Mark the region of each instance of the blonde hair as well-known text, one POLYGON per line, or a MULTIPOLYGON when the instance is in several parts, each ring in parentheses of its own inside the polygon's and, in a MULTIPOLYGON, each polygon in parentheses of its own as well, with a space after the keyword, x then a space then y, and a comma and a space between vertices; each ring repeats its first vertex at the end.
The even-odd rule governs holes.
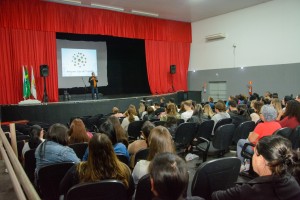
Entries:
POLYGON ((214 115, 214 113, 211 108, 209 104, 205 104, 203 108, 203 113, 210 117, 213 117, 214 115))
POLYGON ((282 110, 281 100, 280 102, 280 100, 276 98, 277 99, 273 99, 271 102, 271 105, 274 107, 277 112, 277 116, 282 110))
POLYGON ((157 126, 151 130, 148 140, 149 142, 149 150, 148 161, 151 161, 154 157, 156 154, 166 152, 175 153, 175 150, 171 134, 170 133, 167 128, 166 128, 162 126, 157 126))

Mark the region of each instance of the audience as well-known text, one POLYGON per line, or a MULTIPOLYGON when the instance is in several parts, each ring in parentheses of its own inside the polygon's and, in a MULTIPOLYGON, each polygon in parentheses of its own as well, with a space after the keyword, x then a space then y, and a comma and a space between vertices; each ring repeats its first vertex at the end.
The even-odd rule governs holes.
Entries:
POLYGON ((133 107, 130 107, 125 114, 126 117, 123 120, 121 125, 126 132, 127 132, 128 128, 128 127, 131 122, 138 121, 140 120, 138 116, 137 117, 136 112, 133 107))
POLYGON ((78 118, 75 118, 72 122, 70 126, 70 128, 68 132, 69 136, 69 144, 73 144, 78 143, 88 142, 92 135, 91 133, 87 133, 85 126, 82 120, 78 118))
POLYGON ((68 144, 68 130, 66 126, 58 123, 51 126, 48 131, 45 138, 46 140, 38 146, 35 152, 36 164, 36 172, 42 167, 54 164, 66 162, 73 162, 77 163, 81 161, 79 159, 76 155, 75 152, 71 148, 67 146, 68 144))
POLYGON ((204 117, 203 113, 203 109, 201 105, 202 104, 196 104, 195 108, 194 109, 193 114, 190 119, 187 120, 187 122, 192 122, 200 124, 205 120, 209 120, 208 119, 207 117, 204 117))
POLYGON ((147 109, 147 111, 145 115, 144 115, 142 119, 145 121, 150 120, 157 119, 157 117, 153 108, 154 107, 148 106, 147 109))
MULTIPOLYGON (((255 145, 259 139, 263 137, 264 136, 272 135, 275 131, 281 128, 281 125, 276 121, 277 113, 273 106, 269 105, 264 105, 261 109, 261 115, 260 113, 261 120, 265 123, 261 123, 256 126, 253 132, 250 133, 247 139, 241 139, 238 141, 237 148, 237 156, 241 161, 242 165, 241 167, 241 171, 245 171, 249 170, 249 163, 247 160, 244 164, 244 159, 241 155, 241 152, 243 147, 245 143, 251 143, 255 145)), ((253 153, 253 149, 250 146, 247 148, 247 152, 253 153)))
MULTIPOLYGON (((151 163, 150 162, 149 169, 151 186, 151 190, 155 196, 154 200, 184 200, 185 193, 188 187, 189 179, 189 175, 186 163, 183 159, 176 155, 171 153, 161 153, 156 155, 151 163)), ((197 197, 190 197, 186 199, 201 200, 203 198, 197 197)))
POLYGON ((274 136, 266 136, 261 138, 255 146, 252 164, 254 171, 260 176, 247 183, 241 184, 223 191, 217 191, 212 194, 212 200, 228 200, 239 199, 248 200, 263 199, 270 200, 268 199, 293 200, 300 199, 300 186, 290 172, 295 170, 296 165, 299 171, 299 160, 298 162, 298 167, 293 158, 294 154, 292 152, 290 141, 280 136, 272 135, 274 136))
MULTIPOLYGON (((112 123, 108 120, 101 124, 100 129, 99 128, 100 133, 103 133, 107 135, 111 141, 112 145, 113 145, 114 151, 117 155, 123 155, 127 157, 129 162, 129 154, 126 147, 123 143, 117 141, 117 139, 116 132, 112 123)), ((85 161, 87 161, 89 153, 89 149, 87 148, 84 155, 82 160, 85 161)))
POLYGON ((152 160, 156 154, 164 152, 168 152, 175 153, 175 150, 173 142, 171 135, 167 129, 165 127, 161 126, 157 126, 151 130, 149 137, 149 154, 147 160, 142 160, 138 161, 133 170, 132 174, 134 181, 135 184, 137 184, 140 178, 145 175, 149 173, 148 168, 149 165, 152 160))
POLYGON ((127 148, 129 144, 128 142, 128 138, 127 134, 123 128, 122 127, 120 123, 120 121, 117 117, 113 116, 109 116, 111 117, 108 117, 108 119, 112 124, 115 130, 117 139, 117 142, 122 143, 123 143, 127 148))
POLYGON ((141 119, 143 117, 143 113, 144 115, 146 111, 146 107, 144 102, 141 102, 139 103, 138 116, 140 116, 141 119))
POLYGON ((134 163, 135 155, 139 150, 148 148, 149 147, 148 138, 151 131, 155 126, 154 125, 154 124, 149 121, 145 121, 141 129, 141 139, 135 141, 128 145, 128 151, 131 156, 130 158, 131 164, 129 165, 133 168, 134 167, 134 163))
POLYGON ((29 141, 25 143, 23 149, 22 148, 22 153, 23 159, 25 154, 28 150, 35 149, 36 149, 40 143, 44 142, 44 130, 38 125, 33 125, 30 130, 29 135, 30 136, 29 141))
POLYGON ((211 119, 214 115, 214 113, 209 104, 205 104, 203 108, 203 117, 209 119, 211 119))
POLYGON ((120 118, 124 117, 124 114, 119 112, 119 108, 115 107, 112 108, 112 114, 113 112, 112 116, 114 116, 118 118, 120 118))
POLYGON ((288 101, 292 100, 294 99, 290 96, 285 96, 282 100, 282 105, 284 106, 283 111, 284 112, 286 108, 285 108, 288 101))
POLYGON ((160 103, 156 102, 154 104, 155 111, 155 115, 157 116, 164 112, 165 112, 165 107, 161 107, 160 103))
POLYGON ((166 127, 172 136, 172 138, 175 138, 175 133, 178 125, 177 121, 178 123, 178 119, 173 116, 169 116, 167 119, 167 120, 164 126, 166 127))
POLYGON ((231 100, 230 102, 229 100, 229 110, 228 114, 230 115, 230 118, 232 118, 232 123, 237 127, 243 122, 249 120, 244 114, 245 114, 245 112, 241 112, 241 114, 237 107, 237 102, 235 100, 231 100))
POLYGON ((192 102, 191 100, 187 100, 183 102, 185 113, 184 111, 181 115, 181 119, 182 119, 186 122, 193 114, 192 106, 192 102))
POLYGON ((280 121, 279 122, 282 127, 288 127, 294 129, 298 126, 300 125, 300 102, 299 102, 295 100, 289 100, 286 105, 286 109, 282 117, 284 118, 280 121))
POLYGON ((163 97, 161 97, 160 100, 160 107, 166 108, 166 106, 167 106, 165 102, 165 98, 163 97))
POLYGON ((273 99, 271 102, 271 105, 274 107, 277 112, 277 118, 275 119, 280 120, 281 117, 283 113, 281 102, 280 100, 276 98, 277 99, 273 99))
POLYGON ((208 104, 210 105, 211 109, 214 109, 215 107, 214 101, 213 97, 209 96, 211 97, 208 97, 208 104))
POLYGON ((66 194, 71 187, 77 184, 82 183, 97 182, 95 181, 110 179, 115 179, 119 180, 124 184, 127 189, 127 194, 129 199, 133 195, 134 191, 134 186, 130 170, 127 165, 119 161, 114 151, 111 141, 108 136, 104 134, 96 133, 91 139, 89 143, 89 155, 87 161, 81 162, 74 166, 70 168, 62 180, 60 184, 60 194, 66 194))

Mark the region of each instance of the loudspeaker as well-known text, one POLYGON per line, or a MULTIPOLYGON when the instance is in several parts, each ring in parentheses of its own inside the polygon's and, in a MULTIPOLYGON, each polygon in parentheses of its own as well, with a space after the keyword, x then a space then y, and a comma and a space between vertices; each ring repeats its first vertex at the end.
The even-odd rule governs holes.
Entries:
POLYGON ((176 72, 176 65, 170 65, 170 72, 171 74, 175 74, 176 72))
POLYGON ((40 76, 42 77, 46 77, 50 74, 49 73, 48 65, 40 65, 40 76))

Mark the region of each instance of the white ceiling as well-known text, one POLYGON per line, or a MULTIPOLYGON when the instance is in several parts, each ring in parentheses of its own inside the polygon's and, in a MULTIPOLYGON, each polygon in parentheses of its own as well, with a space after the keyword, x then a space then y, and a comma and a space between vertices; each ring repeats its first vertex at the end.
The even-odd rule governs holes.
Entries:
POLYGON ((193 22, 201 20, 207 18, 231 12, 237 10, 253 6, 259 4, 267 2, 272 0, 81 0, 81 4, 70 3, 63 0, 47 0, 49 1, 68 4, 84 6, 89 6, 93 3, 123 8, 126 9, 122 12, 131 13, 131 10, 136 10, 159 14, 159 18, 180 21, 189 22, 193 22))

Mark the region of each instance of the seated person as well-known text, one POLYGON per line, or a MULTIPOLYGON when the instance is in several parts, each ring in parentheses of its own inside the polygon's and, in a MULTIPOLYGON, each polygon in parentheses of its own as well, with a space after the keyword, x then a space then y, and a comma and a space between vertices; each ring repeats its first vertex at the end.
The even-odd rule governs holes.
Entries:
POLYGON ((192 122, 200 124, 204 121, 207 120, 209 120, 203 116, 203 109, 201 105, 202 104, 196 104, 194 109, 193 114, 190 119, 187 120, 187 122, 192 122))
POLYGON ((155 126, 154 125, 154 124, 149 121, 145 121, 141 129, 141 139, 135 141, 130 144, 129 143, 128 150, 129 154, 131 155, 130 160, 130 167, 134 168, 134 163, 135 155, 139 150, 148 148, 148 138, 151 131, 155 126))
POLYGON ((151 130, 149 137, 149 154, 147 160, 141 160, 137 162, 132 173, 133 178, 136 185, 141 177, 149 173, 148 171, 148 167, 150 163, 156 154, 164 152, 168 152, 175 153, 175 150, 173 142, 171 135, 167 129, 165 127, 161 126, 157 126, 151 130))
POLYGON ((203 118, 206 120, 210 120, 214 115, 215 114, 211 108, 209 104, 205 104, 203 107, 203 118))
POLYGON ((136 115, 136 111, 133 107, 129 107, 129 109, 125 112, 125 116, 126 116, 123 120, 121 124, 121 125, 126 132, 127 132, 128 128, 128 127, 131 122, 138 121, 140 120, 138 116, 136 115))
POLYGON ((226 107, 224 102, 220 101, 218 101, 215 106, 215 110, 216 114, 210 119, 214 120, 214 127, 218 121, 222 119, 229 118, 230 118, 230 116, 226 111, 226 107))
POLYGON ((282 117, 284 118, 280 121, 279 122, 282 127, 288 127, 294 129, 298 126, 300 125, 300 102, 299 102, 295 100, 289 100, 286 105, 286 109, 282 117))
POLYGON ((163 112, 165 112, 165 108, 163 107, 161 107, 160 103, 156 102, 154 104, 155 111, 155 115, 158 116, 163 112))
MULTIPOLYGON (((244 163, 244 159, 241 155, 241 152, 243 147, 245 143, 251 143, 256 144, 258 140, 264 136, 272 135, 275 131, 281 128, 281 125, 276 121, 277 113, 273 106, 269 105, 264 105, 261 109, 261 115, 260 113, 261 120, 265 122, 264 123, 260 123, 255 127, 254 131, 250 133, 247 139, 241 139, 238 141, 237 148, 237 156, 241 161, 242 164, 241 169, 242 171, 246 170, 247 172, 249 164, 250 163, 244 163)), ((249 146, 247 149, 247 152, 252 153, 253 153, 253 149, 249 146)))
POLYGON ((168 116, 167 120, 164 126, 166 127, 172 136, 172 138, 175 138, 175 133, 178 125, 177 124, 178 121, 177 118, 176 118, 173 116, 168 116))
MULTIPOLYGON (((108 120, 107 121, 101 124, 99 132, 106 134, 109 138, 110 139, 114 149, 114 151, 116 154, 117 155, 123 155, 127 157, 129 161, 129 154, 126 147, 123 143, 119 142, 118 142, 115 130, 112 123, 108 120)), ((87 148, 83 157, 82 161, 87 161, 89 153, 89 148, 87 148)))
MULTIPOLYGON (((151 186, 151 190, 155 196, 154 200, 185 200, 184 196, 186 191, 188 187, 189 179, 189 175, 186 163, 183 159, 176 155, 171 153, 161 153, 156 155, 151 163, 150 162, 149 169, 151 186)), ((186 199, 201 200, 203 198, 197 197, 190 197, 186 199)))
POLYGON ((113 112, 112 116, 114 116, 118 118, 120 118, 124 117, 124 114, 119 112, 119 108, 115 107, 112 108, 112 114, 113 112))
POLYGON ((123 163, 119 160, 114 152, 113 146, 108 136, 104 134, 96 133, 91 139, 89 143, 89 155, 87 161, 81 162, 74 166, 70 168, 62 180, 60 184, 60 194, 66 194, 71 187, 77 184, 82 183, 96 182, 96 181, 108 179, 115 179, 119 180, 124 184, 127 189, 128 193, 127 194, 129 198, 133 195, 134 191, 134 186, 130 170, 127 165, 123 163))
POLYGON ((70 126, 70 128, 68 132, 69 136, 69 144, 81 143, 85 142, 89 142, 89 141, 92 136, 92 134, 86 131, 86 129, 85 125, 81 119, 77 118, 75 118, 72 122, 70 126))
POLYGON ((67 146, 68 142, 68 130, 66 126, 58 123, 51 126, 48 131, 45 138, 46 140, 38 146, 35 152, 36 164, 36 172, 42 167, 54 164, 66 162, 73 162, 77 163, 81 161, 80 160, 75 153, 74 150, 67 146))
POLYGON ((111 116, 106 119, 111 122, 113 126, 116 133, 117 140, 118 144, 119 142, 124 144, 126 147, 127 148, 129 144, 128 140, 128 136, 124 129, 122 128, 119 118, 118 118, 114 116, 111 116))
POLYGON ((147 120, 158 119, 152 106, 148 106, 147 109, 147 113, 143 116, 143 120, 146 121, 147 120))
POLYGON ((187 100, 183 102, 184 110, 185 110, 181 115, 181 119, 182 119, 186 122, 190 117, 191 119, 192 114, 193 116, 192 102, 191 100, 187 100))
POLYGON ((44 130, 38 125, 33 125, 30 130, 29 137, 30 135, 30 137, 29 141, 25 143, 23 149, 22 148, 22 153, 23 159, 25 154, 28 150, 35 149, 36 149, 40 143, 44 142, 44 130))
POLYGON ((170 116, 176 117, 176 119, 180 119, 180 114, 178 113, 176 105, 173 103, 168 103, 166 110, 163 114, 162 112, 160 116, 160 121, 167 121, 167 118, 170 116))
MULTIPOLYGON (((244 109, 242 113, 241 111, 240 113, 241 109, 239 111, 237 103, 235 100, 231 100, 231 102, 230 100, 228 104, 229 106, 229 110, 228 114, 230 115, 230 118, 232 118, 232 123, 237 127, 243 122, 249 120, 250 120, 250 119, 249 115, 246 115, 247 111, 245 110, 244 109)), ((245 104, 240 104, 239 107, 242 107, 240 106, 245 104)))
POLYGON ((300 199, 300 187, 296 180, 290 173, 290 171, 294 171, 295 167, 299 166, 299 163, 295 163, 293 158, 294 154, 292 152, 291 144, 289 140, 280 136, 274 135, 262 137, 259 141, 254 149, 253 161, 252 163, 254 171, 260 176, 246 183, 221 191, 217 191, 212 194, 212 200, 233 200, 238 199, 249 200, 264 199, 269 200, 273 199, 288 200, 293 200, 300 199))
POLYGON ((252 107, 254 111, 254 112, 250 114, 251 120, 256 123, 257 123, 258 120, 260 120, 260 111, 263 105, 264 105, 263 102, 255 100, 254 99, 252 103, 251 101, 251 105, 254 107, 252 107))

